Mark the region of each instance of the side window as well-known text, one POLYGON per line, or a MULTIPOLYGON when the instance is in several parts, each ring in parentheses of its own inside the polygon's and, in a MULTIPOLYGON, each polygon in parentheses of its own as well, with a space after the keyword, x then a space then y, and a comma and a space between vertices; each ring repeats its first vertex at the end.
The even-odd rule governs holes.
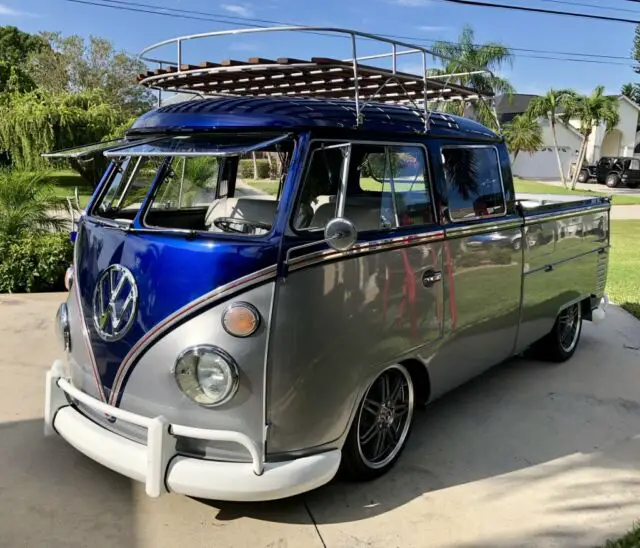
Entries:
MULTIPOLYGON (((428 185, 428 174, 424 151, 421 147, 411 146, 385 146, 374 149, 362 147, 365 151, 360 171, 359 187, 365 194, 369 191, 380 193, 379 200, 381 224, 376 228, 385 228, 415 225, 431 224, 435 222, 435 218, 428 185)), ((357 205, 357 197, 347 196, 345 217, 351 205, 357 205)))
POLYGON ((497 151, 492 147, 474 147, 456 146, 442 148, 442 159, 447 187, 449 215, 453 221, 462 221, 477 218, 505 215, 506 207, 500 167, 497 151))
MULTIPOLYGON (((432 224, 435 218, 429 190, 424 150, 417 146, 394 146, 353 143, 350 148, 347 191, 344 202, 344 217, 352 221, 359 232, 413 225, 432 224)), ((298 230, 324 229, 328 221, 338 214, 337 205, 341 185, 345 147, 320 146, 311 153, 293 226, 298 230)))
POLYGON ((630 164, 629 169, 635 171, 640 170, 640 161, 636 159, 634 159, 630 161, 630 164))
POLYGON ((341 182, 341 173, 343 161, 343 151, 341 147, 321 144, 312 150, 309 156, 308 165, 303 182, 293 225, 296 230, 322 229, 330 220, 336 216, 337 200, 341 182))

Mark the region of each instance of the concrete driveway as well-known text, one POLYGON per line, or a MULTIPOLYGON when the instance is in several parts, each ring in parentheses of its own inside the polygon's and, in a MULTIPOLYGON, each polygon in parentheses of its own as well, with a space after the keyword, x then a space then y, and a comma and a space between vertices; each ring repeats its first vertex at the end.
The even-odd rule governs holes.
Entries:
POLYGON ((544 547, 592 547, 627 530, 640 515, 640 439, 633 439, 640 431, 640 323, 622 310, 610 308, 608 322, 598 327, 586 323, 580 348, 571 362, 557 366, 519 359, 504 364, 419 413, 410 443, 394 471, 377 482, 357 485, 336 482, 307 495, 284 501, 247 505, 204 502, 170 494, 156 501, 145 498, 143 487, 98 466, 57 438, 43 438, 42 423, 44 372, 59 351, 51 323, 62 294, 26 296, 0 295, 0 376, 3 389, 0 399, 0 547, 185 547, 433 547, 496 548, 521 546, 544 547))

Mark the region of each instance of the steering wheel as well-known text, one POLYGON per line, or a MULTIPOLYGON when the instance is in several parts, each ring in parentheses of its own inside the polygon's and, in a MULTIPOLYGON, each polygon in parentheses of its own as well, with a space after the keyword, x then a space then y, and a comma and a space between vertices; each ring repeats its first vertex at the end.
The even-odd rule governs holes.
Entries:
POLYGON ((270 225, 256 221, 238 218, 224 217, 220 217, 213 220, 213 225, 226 232, 230 232, 246 234, 248 231, 242 229, 234 228, 230 225, 236 224, 240 224, 244 227, 256 229, 262 229, 268 231, 272 228, 270 225))

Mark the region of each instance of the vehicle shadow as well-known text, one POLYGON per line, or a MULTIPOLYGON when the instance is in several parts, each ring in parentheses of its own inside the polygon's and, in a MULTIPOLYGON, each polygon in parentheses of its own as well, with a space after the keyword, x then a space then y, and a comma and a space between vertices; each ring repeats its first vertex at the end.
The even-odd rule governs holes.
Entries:
MULTIPOLYGON (((621 345, 619 334, 607 333, 613 326, 603 329, 586 323, 580 349, 569 363, 553 365, 518 357, 495 368, 418 412, 408 445, 394 469, 376 481, 358 484, 337 480, 308 494, 275 503, 241 504, 201 501, 217 510, 216 518, 222 522, 243 517, 290 522, 290 508, 304 503, 317 525, 357 521, 390 513, 414 501, 448 489, 483 480, 500 481, 506 490, 514 487, 509 482, 525 484, 560 477, 574 469, 602 466, 605 471, 600 481, 612 484, 611 469, 633 467, 640 459, 640 441, 636 442, 630 456, 611 458, 607 449, 639 433, 640 401, 635 391, 628 388, 638 381, 632 364, 639 362, 640 353, 621 345), (582 455, 585 460, 578 462, 572 460, 574 455, 582 455)), ((603 503, 603 513, 621 503, 612 496, 610 501, 603 503)), ((596 484, 583 487, 599 490, 596 484)), ((615 315, 626 314, 616 309, 615 315)), ((637 334, 638 326, 630 327, 637 334)), ((628 487, 633 480, 625 480, 628 487)))

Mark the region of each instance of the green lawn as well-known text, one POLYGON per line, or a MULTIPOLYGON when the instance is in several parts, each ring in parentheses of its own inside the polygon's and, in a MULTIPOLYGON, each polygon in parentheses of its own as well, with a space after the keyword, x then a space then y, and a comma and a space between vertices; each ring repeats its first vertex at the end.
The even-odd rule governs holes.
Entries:
POLYGON ((243 182, 248 185, 254 188, 262 191, 273 196, 277 196, 278 189, 279 185, 278 181, 266 179, 262 180, 244 179, 243 182))
POLYGON ((52 185, 55 194, 62 198, 73 197, 75 187, 78 187, 78 193, 81 208, 85 208, 93 192, 93 188, 76 172, 72 170, 58 170, 43 173, 46 182, 52 185))
POLYGON ((603 548, 640 548, 640 524, 638 524, 628 533, 624 536, 619 539, 615 540, 611 540, 607 542, 603 548))
POLYGON ((621 306, 640 319, 640 248, 638 244, 640 237, 640 221, 612 221, 611 226, 611 243, 612 247, 610 256, 608 276, 607 291, 612 301, 621 306))
POLYGON ((613 205, 629 205, 640 204, 640 196, 612 195, 605 192, 596 192, 589 190, 580 190, 572 191, 559 186, 555 186, 528 180, 517 179, 514 179, 516 193, 556 194, 563 195, 583 195, 606 196, 613 196, 612 201, 613 205))

